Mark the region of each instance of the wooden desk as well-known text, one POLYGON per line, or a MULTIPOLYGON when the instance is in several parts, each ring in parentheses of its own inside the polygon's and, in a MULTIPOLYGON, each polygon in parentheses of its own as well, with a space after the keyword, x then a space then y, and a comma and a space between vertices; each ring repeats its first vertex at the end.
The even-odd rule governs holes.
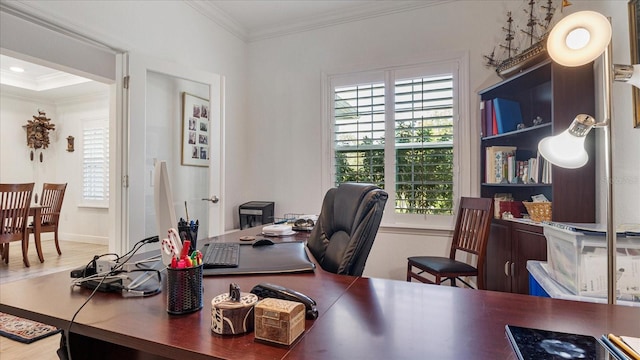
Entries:
POLYGON ((346 292, 305 335, 285 358, 290 359, 339 359, 350 353, 353 358, 376 359, 516 359, 505 335, 505 325, 508 324, 599 336, 609 333, 640 336, 640 308, 617 306, 560 300, 533 296, 420 284, 381 279, 358 278, 346 292))
MULTIPOLYGON (((360 278, 330 274, 318 267, 314 273, 260 276, 204 277, 204 309, 193 314, 173 316, 166 313, 166 292, 147 298, 123 298, 117 294, 98 293, 80 312, 71 330, 71 343, 75 360, 124 358, 131 359, 207 359, 218 358, 241 359, 337 359, 348 358, 393 359, 408 358, 457 359, 502 359, 514 356, 504 334, 504 325, 510 324, 589 334, 596 336, 609 332, 640 336, 640 308, 568 301, 495 292, 470 290, 389 280, 360 278), (319 319, 306 321, 306 330, 299 341, 289 348, 254 342, 254 333, 224 338, 210 331, 210 300, 216 295, 227 292, 230 282, 238 283, 243 291, 248 291, 259 282, 271 282, 292 288, 307 294, 318 302, 319 319)), ((39 321, 66 329, 74 313, 82 304, 90 292, 84 289, 70 289, 69 272, 63 272, 3 285, 0 294, 0 311, 39 321)), ((228 241, 256 232, 254 228, 220 237, 216 241, 228 241)))

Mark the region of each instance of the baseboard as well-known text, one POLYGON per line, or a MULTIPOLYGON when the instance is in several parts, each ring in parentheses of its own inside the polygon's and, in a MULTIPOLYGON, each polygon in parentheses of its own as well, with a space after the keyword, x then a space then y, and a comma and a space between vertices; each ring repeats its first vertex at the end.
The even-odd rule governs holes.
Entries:
MULTIPOLYGON (((101 245, 108 245, 108 237, 104 237, 87 235, 77 234, 63 233, 59 233, 59 238, 66 241, 83 243, 87 243, 101 245)), ((43 235, 43 241, 45 238, 43 233, 43 235)), ((53 240, 53 237, 49 238, 53 240)))

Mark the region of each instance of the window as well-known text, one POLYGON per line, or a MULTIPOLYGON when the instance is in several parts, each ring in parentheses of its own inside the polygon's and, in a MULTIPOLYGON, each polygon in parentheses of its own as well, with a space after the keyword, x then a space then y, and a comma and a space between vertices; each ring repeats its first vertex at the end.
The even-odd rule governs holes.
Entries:
POLYGON ((84 124, 83 131, 83 184, 82 199, 84 203, 99 206, 108 206, 109 194, 109 133, 108 120, 99 120, 95 121, 89 121, 84 124))
POLYGON ((370 182, 386 189, 390 196, 388 203, 393 204, 395 218, 402 222, 410 218, 425 220, 424 217, 441 216, 450 217, 453 213, 457 187, 456 160, 458 101, 458 65, 453 63, 416 67, 396 68, 370 72, 329 77, 331 104, 331 173, 334 187, 344 182, 370 182))

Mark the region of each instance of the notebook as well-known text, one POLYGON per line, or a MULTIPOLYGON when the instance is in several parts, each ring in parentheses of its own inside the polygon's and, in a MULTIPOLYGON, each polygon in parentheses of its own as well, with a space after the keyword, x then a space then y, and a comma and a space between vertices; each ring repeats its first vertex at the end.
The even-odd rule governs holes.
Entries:
POLYGON ((562 360, 571 359, 600 360, 609 359, 607 350, 603 346, 595 337, 587 335, 573 334, 554 331, 506 325, 506 334, 519 360, 562 360))

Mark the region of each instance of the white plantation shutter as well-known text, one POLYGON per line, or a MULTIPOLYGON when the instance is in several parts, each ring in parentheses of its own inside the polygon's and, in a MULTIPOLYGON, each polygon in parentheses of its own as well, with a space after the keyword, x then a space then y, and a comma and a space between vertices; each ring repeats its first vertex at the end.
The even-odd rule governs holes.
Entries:
POLYGON ((448 66, 446 72, 441 69, 392 69, 381 71, 378 75, 367 73, 368 79, 359 80, 357 75, 351 75, 346 79, 339 79, 332 83, 333 127, 333 168, 335 185, 345 182, 366 182, 375 184, 391 193, 396 214, 452 215, 454 204, 454 116, 457 112, 454 94, 457 79, 448 66), (395 137, 394 141, 385 141, 385 131, 395 137), (371 78, 385 79, 371 82, 371 78))
POLYGON ((94 121, 86 123, 83 129, 83 188, 82 192, 83 202, 96 205, 108 206, 109 194, 109 132, 108 121, 94 121))

